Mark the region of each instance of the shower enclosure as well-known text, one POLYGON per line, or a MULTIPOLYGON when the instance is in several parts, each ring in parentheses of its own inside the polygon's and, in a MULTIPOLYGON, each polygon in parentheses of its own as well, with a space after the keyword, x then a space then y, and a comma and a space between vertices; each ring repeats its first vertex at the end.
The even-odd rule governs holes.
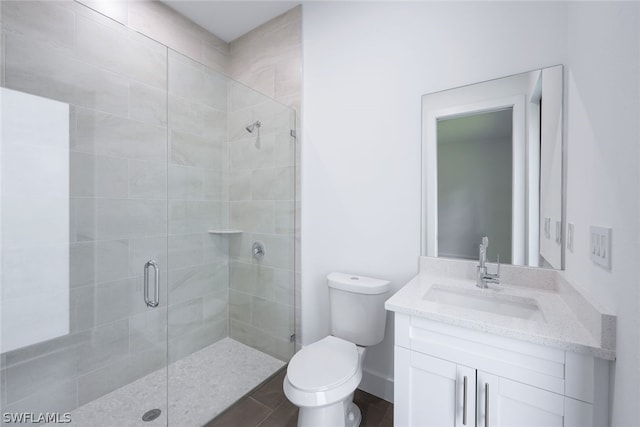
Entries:
POLYGON ((2 48, 0 107, 0 356, 0 401, 2 424, 67 421, 79 426, 159 425, 201 426, 283 366, 294 353, 294 275, 295 111, 77 2, 1 2, 2 48))

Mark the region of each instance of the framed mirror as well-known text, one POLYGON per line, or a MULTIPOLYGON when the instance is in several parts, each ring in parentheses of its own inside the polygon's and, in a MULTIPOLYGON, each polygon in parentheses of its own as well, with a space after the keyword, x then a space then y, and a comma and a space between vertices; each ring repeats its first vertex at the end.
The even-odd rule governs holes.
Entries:
POLYGON ((499 257, 500 263, 560 269, 564 266, 563 108, 563 67, 560 65, 425 95, 422 99, 422 255, 478 260, 478 248, 483 236, 489 238, 488 255, 492 262, 499 257))

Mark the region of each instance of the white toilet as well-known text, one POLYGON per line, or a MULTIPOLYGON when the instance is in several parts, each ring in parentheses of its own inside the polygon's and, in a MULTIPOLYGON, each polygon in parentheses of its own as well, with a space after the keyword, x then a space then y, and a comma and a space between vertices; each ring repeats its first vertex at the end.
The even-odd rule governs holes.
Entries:
POLYGON ((327 283, 329 287, 331 319, 331 335, 303 348, 293 356, 289 363, 283 386, 285 394, 292 403, 299 407, 298 427, 357 427, 361 420, 360 410, 353 402, 353 394, 362 379, 362 366, 367 347, 380 343, 384 336, 386 317, 384 306, 390 287, 390 282, 383 280, 340 273, 332 273, 327 276, 327 283))

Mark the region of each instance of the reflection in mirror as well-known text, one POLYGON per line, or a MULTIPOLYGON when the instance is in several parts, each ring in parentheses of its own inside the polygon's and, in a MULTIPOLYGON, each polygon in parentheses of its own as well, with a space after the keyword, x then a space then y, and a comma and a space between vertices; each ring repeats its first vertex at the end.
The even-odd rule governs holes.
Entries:
POLYGON ((499 255, 501 263, 552 268, 563 268, 562 233, 562 194, 562 65, 435 93, 423 96, 423 168, 422 251, 424 255, 478 260, 478 248, 483 236, 489 236, 489 259, 494 262, 499 255))

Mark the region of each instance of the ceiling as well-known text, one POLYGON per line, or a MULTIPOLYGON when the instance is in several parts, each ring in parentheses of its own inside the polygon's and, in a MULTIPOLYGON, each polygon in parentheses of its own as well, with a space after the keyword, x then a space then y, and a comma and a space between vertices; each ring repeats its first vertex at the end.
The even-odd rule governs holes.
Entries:
POLYGON ((205 0, 161 0, 167 5, 225 41, 230 42, 279 15, 298 5, 301 1, 245 1, 241 0, 231 1, 205 0))

